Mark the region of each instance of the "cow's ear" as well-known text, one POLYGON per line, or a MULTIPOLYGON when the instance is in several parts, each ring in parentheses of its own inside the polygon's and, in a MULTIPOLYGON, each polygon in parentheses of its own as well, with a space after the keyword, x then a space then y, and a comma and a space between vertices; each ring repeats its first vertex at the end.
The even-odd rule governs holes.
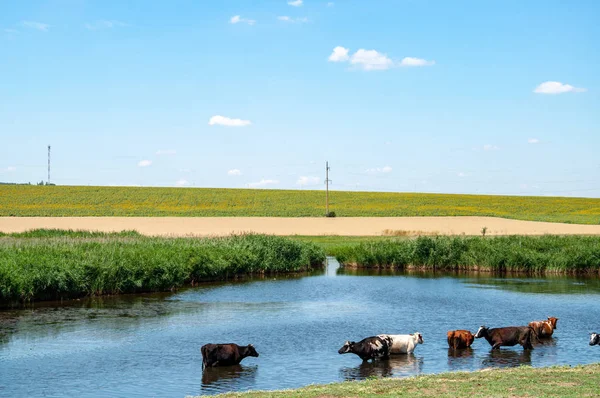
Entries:
POLYGON ((254 348, 255 347, 251 344, 249 344, 248 347, 250 347, 254 348))

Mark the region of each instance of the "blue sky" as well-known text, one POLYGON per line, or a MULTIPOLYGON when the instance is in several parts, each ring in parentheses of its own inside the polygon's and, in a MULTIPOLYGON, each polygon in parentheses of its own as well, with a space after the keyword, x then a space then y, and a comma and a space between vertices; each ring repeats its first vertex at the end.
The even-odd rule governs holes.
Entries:
POLYGON ((0 182, 46 181, 46 145, 52 144, 52 181, 58 184, 323 189, 325 160, 330 161, 332 189, 347 190, 544 195, 600 197, 600 25, 600 2, 592 0, 564 1, 455 1, 399 0, 347 1, 231 0, 209 1, 26 0, 0 3, 0 182))

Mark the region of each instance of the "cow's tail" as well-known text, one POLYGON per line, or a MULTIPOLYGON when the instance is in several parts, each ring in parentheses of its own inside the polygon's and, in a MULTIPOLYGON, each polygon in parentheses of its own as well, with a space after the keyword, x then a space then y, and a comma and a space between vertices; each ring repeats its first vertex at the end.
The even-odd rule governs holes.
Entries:
POLYGON ((531 333, 535 338, 536 343, 543 344, 545 343, 540 339, 540 336, 535 328, 532 328, 530 325, 529 329, 531 329, 531 333))
POLYGON ((537 332, 534 327, 529 326, 530 332, 530 340, 534 341, 537 344, 543 344, 543 342, 540 338, 537 332))
POLYGON ((206 368, 207 358, 206 360, 207 354, 207 348, 204 346, 201 347, 202 361, 202 367, 203 369, 206 368))

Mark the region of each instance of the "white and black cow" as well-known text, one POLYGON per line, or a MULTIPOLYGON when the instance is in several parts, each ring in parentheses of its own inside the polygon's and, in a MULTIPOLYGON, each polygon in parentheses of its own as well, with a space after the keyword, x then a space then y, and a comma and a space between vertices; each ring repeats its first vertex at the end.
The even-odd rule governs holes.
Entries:
POLYGON ((600 334, 596 333, 592 333, 590 336, 589 346, 597 345, 600 345, 600 334))
POLYGON ((360 357, 364 361, 379 359, 389 359, 389 350, 392 343, 391 340, 377 336, 370 336, 358 342, 354 342, 346 341, 342 347, 338 351, 339 354, 353 353, 360 357))
POLYGON ((237 365, 245 358, 249 356, 258 357, 259 355, 252 344, 245 346, 241 346, 231 343, 226 344, 206 344, 201 347, 201 351, 203 359, 203 367, 209 367, 224 366, 237 365))
POLYGON ((409 354, 413 353, 415 349, 418 344, 423 344, 422 334, 418 332, 410 334, 398 335, 385 334, 376 336, 388 341, 389 347, 389 354, 409 354))

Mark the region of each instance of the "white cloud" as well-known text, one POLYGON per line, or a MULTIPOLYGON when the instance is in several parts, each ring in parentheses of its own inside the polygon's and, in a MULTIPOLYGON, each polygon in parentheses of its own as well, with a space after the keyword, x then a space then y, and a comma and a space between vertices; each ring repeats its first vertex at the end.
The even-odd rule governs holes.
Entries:
POLYGON ((318 185, 321 183, 321 179, 319 177, 305 176, 300 176, 296 183, 297 185, 304 186, 311 186, 318 185))
POLYGON ((257 188, 264 187, 270 185, 274 185, 279 184, 279 181, 277 180, 265 179, 260 180, 262 181, 250 183, 247 185, 251 188, 257 188))
POLYGON ((184 173, 191 173, 192 171, 193 170, 186 168, 182 168, 184 169, 180 169, 179 172, 184 173))
POLYGON ((399 62, 395 62, 385 54, 374 50, 370 50, 360 49, 351 56, 349 56, 349 49, 339 46, 334 48, 333 52, 328 58, 330 62, 344 62, 349 60, 350 63, 361 69, 368 71, 377 70, 386 70, 395 67, 402 66, 407 67, 430 66, 435 64, 435 62, 423 59, 410 57, 406 57, 399 62))
POLYGON ((327 5, 327 7, 333 7, 334 6, 334 2, 328 2, 327 5))
POLYGON ((172 149, 169 149, 165 150, 158 150, 156 153, 156 155, 160 156, 163 155, 174 155, 176 154, 176 150, 172 149))
POLYGON ((128 24, 120 21, 114 20, 101 20, 91 23, 86 23, 85 26, 88 30, 111 29, 117 27, 124 27, 131 26, 128 24))
POLYGON ((528 138, 528 143, 531 144, 536 144, 540 143, 540 140, 536 138, 530 138, 529 140, 528 138))
POLYGON ((242 175, 241 171, 238 169, 233 169, 231 170, 230 170, 226 173, 230 176, 237 176, 242 175))
POLYGON ((463 172, 459 172, 457 175, 457 176, 462 178, 467 176, 469 175, 463 172))
POLYGON ((331 62, 344 62, 349 60, 349 56, 348 55, 349 49, 340 46, 336 46, 333 50, 332 54, 329 56, 328 60, 331 62))
POLYGON ((380 53, 375 50, 370 50, 360 49, 355 53, 353 54, 350 60, 350 63, 357 66, 362 69, 367 71, 376 70, 386 70, 392 67, 394 63, 386 54, 380 53))
POLYGON ((366 170, 366 172, 371 173, 388 173, 392 172, 392 167, 388 166, 385 166, 381 168, 371 168, 366 170))
POLYGON ((151 165, 152 163, 152 161, 150 160, 143 160, 139 162, 138 161, 138 166, 141 167, 147 167, 151 165))
POLYGON ((534 89, 534 93, 547 94, 557 94, 569 92, 584 92, 588 90, 584 88, 578 88, 573 86, 569 84, 564 84, 560 82, 552 81, 548 81, 543 83, 542 83, 534 89))
POLYGON ((14 29, 4 29, 4 32, 9 34, 13 34, 18 33, 18 31, 14 29))
POLYGON ((299 7, 303 5, 303 0, 291 0, 293 1, 288 1, 288 5, 296 7, 299 7))
POLYGON ((13 172, 17 170, 17 168, 13 166, 10 166, 4 169, 0 169, 0 172, 13 172))
POLYGON ((278 16, 277 19, 284 22, 293 23, 306 23, 308 22, 308 18, 305 17, 301 18, 296 18, 294 19, 288 16, 278 16))
POLYGON ((246 23, 249 25, 253 25, 257 22, 255 20, 242 18, 238 15, 231 17, 230 22, 232 24, 242 23, 246 23))
POLYGON ((50 29, 50 25, 43 23, 32 21, 22 21, 22 25, 25 27, 42 31, 46 32, 50 29))
POLYGON ((487 144, 483 146, 483 150, 486 151, 491 151, 497 150, 501 149, 497 146, 489 144, 487 144))
POLYGON ((400 63, 400 66, 418 67, 419 66, 431 66, 435 64, 435 61, 429 61, 424 59, 409 57, 404 57, 400 63))
POLYGON ((230 127, 242 127, 246 126, 251 125, 251 121, 247 120, 238 119, 234 119, 218 115, 214 115, 216 116, 211 117, 209 121, 209 125, 220 125, 230 127))
POLYGON ((187 180, 183 179, 179 179, 175 184, 179 187, 189 186, 190 184, 187 180))

